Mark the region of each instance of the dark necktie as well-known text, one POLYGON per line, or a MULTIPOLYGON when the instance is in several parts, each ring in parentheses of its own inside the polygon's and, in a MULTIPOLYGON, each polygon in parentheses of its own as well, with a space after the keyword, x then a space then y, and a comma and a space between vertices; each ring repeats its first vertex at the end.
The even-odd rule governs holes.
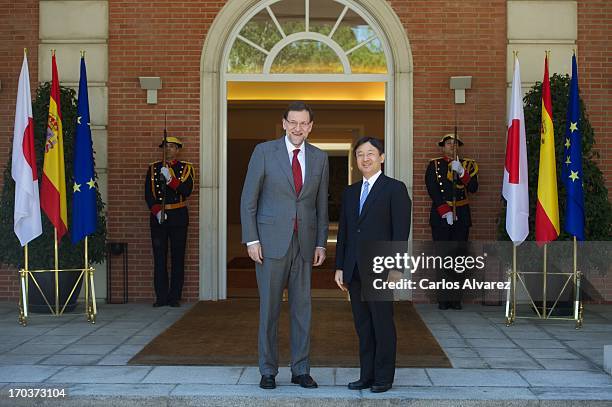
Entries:
POLYGON ((296 193, 299 197, 303 184, 302 177, 302 172, 300 163, 298 159, 298 155, 301 149, 295 149, 293 152, 292 166, 292 170, 294 182, 296 193))
MULTIPOLYGON (((300 163, 298 159, 298 155, 301 149, 295 149, 293 152, 292 169, 294 184, 296 192, 296 196, 299 196, 303 185, 302 176, 302 172, 300 163)), ((298 229, 297 212, 294 224, 294 230, 297 231, 298 229)))

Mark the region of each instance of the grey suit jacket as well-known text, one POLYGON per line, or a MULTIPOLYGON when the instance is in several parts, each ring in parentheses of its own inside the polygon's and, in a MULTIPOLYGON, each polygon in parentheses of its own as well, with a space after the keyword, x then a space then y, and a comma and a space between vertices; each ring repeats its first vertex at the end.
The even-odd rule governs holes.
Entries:
POLYGON ((285 135, 279 139, 258 144, 253 151, 249 164, 241 198, 242 243, 259 240, 262 246, 263 257, 280 259, 287 253, 293 232, 296 214, 298 219, 298 236, 300 251, 304 261, 312 262, 315 247, 325 247, 328 234, 328 158, 326 153, 306 142, 305 147, 306 172, 300 196, 296 194, 290 162, 285 142, 285 135))

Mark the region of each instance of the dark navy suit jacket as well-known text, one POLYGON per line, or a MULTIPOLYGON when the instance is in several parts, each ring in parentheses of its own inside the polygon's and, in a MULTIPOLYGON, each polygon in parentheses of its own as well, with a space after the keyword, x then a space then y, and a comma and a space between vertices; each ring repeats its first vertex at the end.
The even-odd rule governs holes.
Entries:
POLYGON ((346 187, 343 193, 336 250, 336 269, 343 270, 343 283, 349 284, 357 265, 360 245, 364 242, 385 241, 407 241, 409 237, 411 217, 411 201, 404 183, 381 174, 372 187, 364 204, 361 214, 359 214, 359 202, 363 180, 346 187))

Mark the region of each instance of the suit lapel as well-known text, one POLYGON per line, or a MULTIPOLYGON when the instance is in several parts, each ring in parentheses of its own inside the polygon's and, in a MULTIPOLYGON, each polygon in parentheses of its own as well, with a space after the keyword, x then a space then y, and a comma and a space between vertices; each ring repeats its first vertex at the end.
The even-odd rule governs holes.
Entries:
POLYGON ((300 195, 304 194, 304 190, 312 183, 312 173, 315 161, 316 161, 314 150, 310 144, 304 142, 305 150, 305 156, 306 164, 305 162, 306 169, 306 173, 304 179, 303 186, 300 195))
POLYGON ((296 192, 293 177, 286 146, 285 141, 285 135, 278 140, 276 154, 276 158, 280 167, 285 175, 294 193, 296 192))
POLYGON ((353 184, 352 197, 351 202, 353 202, 352 209, 352 211, 354 215, 354 219, 358 220, 360 216, 359 212, 359 208, 360 196, 363 183, 363 180, 355 184, 353 184))
MULTIPOLYGON (((380 192, 384 187, 384 185, 388 182, 388 178, 383 174, 381 174, 376 181, 374 185, 368 194, 360 215, 359 214, 358 222, 361 222, 366 215, 369 209, 377 198, 380 192)), ((361 192, 361 188, 360 186, 359 195, 361 192)))

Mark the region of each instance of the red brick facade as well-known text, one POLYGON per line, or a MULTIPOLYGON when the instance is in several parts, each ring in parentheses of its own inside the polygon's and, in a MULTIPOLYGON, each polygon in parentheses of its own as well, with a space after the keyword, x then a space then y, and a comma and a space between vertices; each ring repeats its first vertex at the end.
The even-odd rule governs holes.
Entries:
POLYGON ((606 185, 609 191, 612 191, 612 128, 610 124, 610 109, 612 98, 612 61, 610 47, 612 43, 612 4, 605 0, 590 0, 588 1, 578 1, 578 43, 577 49, 580 95, 586 105, 587 111, 596 136, 596 142, 595 147, 600 153, 599 167, 606 177, 606 185))
MULTIPOLYGON (((129 246, 130 298, 136 301, 148 301, 152 296, 152 253, 147 211, 143 200, 144 177, 148 163, 161 159, 161 151, 156 148, 163 133, 164 115, 167 111, 169 135, 179 134, 185 146, 182 152, 182 159, 192 162, 199 176, 200 64, 202 49, 207 31, 223 3, 217 2, 143 2, 129 0, 109 2, 109 61, 108 176, 108 240, 127 242, 129 246), (138 80, 138 76, 160 76, 163 81, 163 91, 158 92, 158 105, 148 105, 138 80)), ((196 184, 193 195, 189 198, 190 212, 190 224, 187 249, 184 299, 193 301, 199 297, 198 243, 199 239, 198 190, 196 184)))
MULTIPOLYGON (((202 49, 208 30, 224 2, 178 0, 171 2, 143 2, 135 0, 111 0, 109 4, 108 155, 108 239, 129 243, 130 297, 131 301, 150 301, 152 297, 152 262, 147 211, 143 199, 143 185, 147 164, 160 158, 156 145, 162 133, 166 111, 169 134, 179 134, 185 144, 182 158, 191 161, 200 174, 200 65, 202 49), (138 81, 138 76, 161 76, 164 90, 158 92, 158 105, 148 105, 138 81)), ((467 144, 462 152, 478 161, 480 168, 480 190, 473 203, 474 221, 471 237, 475 239, 494 239, 497 219, 500 208, 500 188, 506 129, 506 13, 506 0, 473 0, 461 2, 429 0, 391 0, 390 4, 405 27, 413 56, 414 172, 414 239, 429 239, 428 215, 430 202, 422 182, 428 159, 439 154, 435 141, 443 134, 453 130, 457 108, 459 134, 467 144), (449 76, 472 75, 472 89, 467 91, 466 105, 455 105, 449 85, 449 76)), ((612 187, 611 130, 606 122, 608 106, 612 96, 612 64, 609 57, 612 32, 612 5, 605 0, 578 3, 578 44, 581 93, 585 100, 597 137, 597 147, 602 153, 601 168, 606 175, 608 188, 612 187)), ((36 53, 38 18, 37 0, 23 0, 0 11, 2 48, 0 101, 9 108, 0 113, 0 151, 4 157, 10 152, 16 81, 24 45, 31 49, 30 65, 32 81, 36 81, 36 53)), ((187 250, 184 300, 197 300, 199 290, 198 245, 199 233, 209 235, 214 232, 199 229, 199 198, 196 187, 190 201, 190 229, 187 250)), ((16 297, 15 277, 4 272, 0 276, 0 299, 16 297)), ((120 270, 120 257, 115 257, 112 270, 120 270)), ((114 298, 119 295, 120 282, 115 278, 114 298)))

